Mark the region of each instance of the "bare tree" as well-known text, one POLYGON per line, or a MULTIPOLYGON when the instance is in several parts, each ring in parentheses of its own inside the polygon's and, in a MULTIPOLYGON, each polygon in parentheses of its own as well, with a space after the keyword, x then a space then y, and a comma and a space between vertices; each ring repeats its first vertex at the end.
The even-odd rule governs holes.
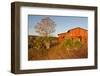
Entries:
POLYGON ((48 36, 52 33, 55 32, 55 27, 56 25, 54 21, 48 17, 44 17, 46 18, 41 19, 41 21, 37 23, 36 27, 35 25, 36 32, 42 36, 48 36))
MULTIPOLYGON (((39 35, 44 36, 44 38, 42 42, 43 44, 44 42, 44 44, 47 50, 48 49, 50 48, 50 40, 51 42, 50 38, 49 38, 51 33, 55 32, 55 27, 56 25, 54 21, 48 17, 44 17, 46 18, 41 19, 41 21, 37 23, 37 25, 35 27, 36 31, 39 35)), ((41 37, 41 39, 42 39, 42 38, 41 37)))

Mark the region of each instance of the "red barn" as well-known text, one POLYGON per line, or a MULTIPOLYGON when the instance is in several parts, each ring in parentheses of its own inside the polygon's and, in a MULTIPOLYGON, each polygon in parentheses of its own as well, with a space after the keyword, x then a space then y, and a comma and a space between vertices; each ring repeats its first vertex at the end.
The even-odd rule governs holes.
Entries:
POLYGON ((58 38, 59 42, 63 41, 65 39, 70 38, 74 40, 74 39, 78 39, 83 43, 87 43, 88 39, 88 31, 85 29, 78 27, 76 28, 70 29, 70 30, 64 33, 62 33, 58 34, 58 38))

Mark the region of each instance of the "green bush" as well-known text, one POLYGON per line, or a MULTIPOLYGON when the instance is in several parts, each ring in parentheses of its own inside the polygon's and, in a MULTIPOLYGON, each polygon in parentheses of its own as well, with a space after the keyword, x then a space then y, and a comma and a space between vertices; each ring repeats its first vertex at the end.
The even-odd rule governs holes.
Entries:
POLYGON ((83 47, 82 46, 82 45, 81 41, 77 40, 74 42, 74 47, 79 48, 83 47))
POLYGON ((63 42, 63 46, 68 48, 72 48, 73 47, 73 43, 72 39, 65 39, 63 42))
POLYGON ((77 40, 72 40, 71 38, 69 39, 65 39, 62 43, 63 47, 71 49, 70 48, 72 49, 77 48, 78 49, 82 47, 82 45, 81 41, 77 40))
POLYGON ((50 43, 52 39, 51 37, 38 37, 34 40, 35 44, 36 45, 34 45, 36 49, 46 49, 50 48, 50 43))
POLYGON ((34 45, 36 49, 40 49, 42 47, 42 43, 43 39, 41 37, 37 37, 34 41, 34 44, 36 45, 34 45))

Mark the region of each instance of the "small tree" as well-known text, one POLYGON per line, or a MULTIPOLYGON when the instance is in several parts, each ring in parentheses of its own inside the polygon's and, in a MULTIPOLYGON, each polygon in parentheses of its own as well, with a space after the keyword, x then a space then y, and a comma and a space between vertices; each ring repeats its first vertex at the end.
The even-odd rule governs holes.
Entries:
POLYGON ((44 43, 47 49, 50 47, 50 38, 49 37, 51 33, 55 32, 55 27, 56 25, 54 21, 48 17, 44 17, 46 18, 41 19, 41 21, 37 23, 37 25, 35 27, 37 33, 45 38, 44 41, 44 43))

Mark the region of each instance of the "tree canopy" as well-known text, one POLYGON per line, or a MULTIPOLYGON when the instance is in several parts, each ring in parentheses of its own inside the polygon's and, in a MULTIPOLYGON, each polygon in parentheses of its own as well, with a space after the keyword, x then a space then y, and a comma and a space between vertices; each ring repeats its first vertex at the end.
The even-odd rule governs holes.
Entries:
POLYGON ((49 18, 51 17, 46 17, 42 19, 41 20, 41 21, 36 24, 35 28, 37 33, 41 35, 42 36, 48 36, 52 33, 55 32, 55 26, 56 26, 55 22, 51 19, 49 18))

